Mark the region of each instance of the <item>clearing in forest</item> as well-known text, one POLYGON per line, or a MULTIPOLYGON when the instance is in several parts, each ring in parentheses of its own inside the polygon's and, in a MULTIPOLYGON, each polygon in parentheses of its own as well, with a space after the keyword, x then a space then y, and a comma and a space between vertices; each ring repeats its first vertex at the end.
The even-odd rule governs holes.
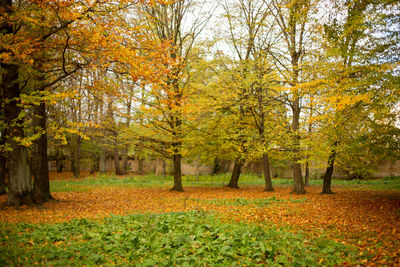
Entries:
POLYGON ((261 186, 247 185, 238 190, 219 186, 198 186, 186 187, 183 193, 172 192, 165 186, 140 187, 128 182, 135 180, 127 177, 120 179, 100 179, 92 178, 75 181, 53 181, 55 200, 38 207, 23 207, 18 210, 5 206, 6 196, 0 198, 0 223, 1 263, 16 264, 48 263, 57 265, 69 262, 82 264, 122 264, 133 263, 147 265, 194 264, 223 265, 236 263, 240 265, 269 264, 299 265, 376 264, 400 265, 400 230, 400 193, 397 180, 382 180, 364 184, 351 183, 335 187, 335 195, 320 195, 321 186, 317 185, 308 186, 306 195, 290 195, 291 187, 282 184, 275 186, 275 192, 263 192, 261 186))

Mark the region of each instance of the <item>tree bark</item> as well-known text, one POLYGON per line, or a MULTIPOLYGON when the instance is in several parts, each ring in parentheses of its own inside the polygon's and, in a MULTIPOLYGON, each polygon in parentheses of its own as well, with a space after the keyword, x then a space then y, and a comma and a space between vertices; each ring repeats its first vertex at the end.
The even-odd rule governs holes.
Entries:
POLYGON ((119 154, 117 146, 115 146, 114 149, 114 157, 115 167, 115 171, 116 175, 122 175, 122 174, 119 161, 119 154))
MULTIPOLYGON (((6 157, 4 153, 5 152, 0 152, 0 195, 2 195, 6 194, 6 184, 5 180, 6 176, 6 157)), ((5 142, 6 130, 4 129, 3 128, 0 134, 0 146, 4 146, 5 144, 5 142)), ((2 119, 4 119, 3 112, 4 112, 3 107, 3 103, 1 103, 2 101, 0 103, 1 113, 2 119)))
POLYGON ((72 171, 75 178, 79 178, 80 176, 80 169, 81 149, 81 140, 80 136, 76 135, 72 137, 71 158, 71 171, 72 171))
POLYGON ((64 157, 63 156, 61 151, 60 153, 60 148, 58 145, 57 149, 56 160, 56 165, 57 173, 61 173, 63 169, 63 161, 64 157))
POLYGON ((299 99, 296 95, 293 105, 293 109, 292 128, 294 136, 293 151, 294 156, 293 159, 293 173, 294 187, 292 193, 301 194, 305 194, 306 192, 304 188, 304 185, 301 172, 300 154, 300 143, 299 128, 300 108, 299 103, 299 99))
POLYGON ((244 163, 242 159, 237 158, 235 161, 234 166, 232 173, 231 178, 227 186, 231 188, 239 188, 238 183, 241 172, 242 167, 244 163))
POLYGON ((166 172, 166 163, 165 159, 162 159, 162 168, 163 176, 165 177, 167 173, 166 172))
POLYGON ((174 191, 183 192, 182 180, 181 169, 181 161, 182 157, 181 154, 178 153, 173 156, 173 164, 174 170, 173 168, 174 174, 174 184, 172 188, 171 187, 171 191, 174 191))
POLYGON ((264 191, 274 191, 274 189, 272 183, 270 172, 270 167, 268 155, 269 154, 265 153, 263 155, 263 169, 264 173, 265 187, 264 191))
MULTIPOLYGON (((31 176, 28 155, 28 151, 26 147, 18 143, 14 138, 24 138, 23 120, 18 118, 22 110, 20 100, 20 90, 18 82, 18 66, 11 64, 2 64, 2 68, 4 72, 2 78, 2 85, 4 92, 5 99, 9 100, 5 104, 5 112, 6 122, 9 127, 8 131, 9 135, 7 140, 12 150, 7 153, 9 177, 8 188, 9 188, 7 205, 12 205, 16 208, 24 204, 32 205, 32 191, 31 176)), ((3 4, 0 8, 3 8, 4 2, 0 2, 3 4)), ((12 33, 12 29, 6 32, 12 33)), ((5 8, 8 8, 7 3, 5 8)))
POLYGON ((219 162, 218 158, 214 158, 213 165, 213 170, 212 174, 218 174, 221 168, 221 166, 219 162))
POLYGON ((336 150, 337 142, 335 142, 333 147, 330 153, 328 160, 328 164, 323 180, 323 186, 321 194, 333 194, 333 192, 331 188, 331 183, 334 167, 334 163, 336 156, 336 150))
POLYGON ((307 159, 305 169, 305 187, 308 187, 309 185, 309 167, 308 156, 307 159))
POLYGON ((138 158, 138 172, 140 175, 144 174, 144 160, 140 155, 138 158))
POLYGON ((6 185, 5 181, 6 173, 6 158, 2 155, 4 154, 0 154, 0 195, 2 195, 6 194, 6 188, 5 190, 6 185))
POLYGON ((40 136, 35 142, 34 150, 35 162, 34 167, 35 169, 33 173, 34 177, 33 195, 35 203, 43 203, 48 201, 53 198, 50 192, 49 174, 48 163, 48 156, 47 152, 48 146, 46 128, 46 122, 47 118, 46 111, 46 106, 44 101, 41 101, 39 105, 34 107, 34 115, 35 113, 34 122, 35 128, 37 127, 43 132, 40 136))
POLYGON ((101 174, 105 174, 106 172, 106 150, 103 148, 101 148, 99 163, 99 170, 101 174))
POLYGON ((123 149, 122 154, 122 174, 125 175, 127 174, 128 170, 128 146, 127 143, 123 149))

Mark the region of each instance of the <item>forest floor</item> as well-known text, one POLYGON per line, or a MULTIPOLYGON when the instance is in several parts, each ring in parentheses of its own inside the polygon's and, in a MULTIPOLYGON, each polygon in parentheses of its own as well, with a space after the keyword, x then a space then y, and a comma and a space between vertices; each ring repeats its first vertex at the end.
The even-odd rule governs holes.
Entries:
MULTIPOLYGON (((219 186, 197 186, 185 187, 185 192, 171 192, 166 186, 154 187, 127 186, 116 182, 110 184, 104 183, 100 185, 92 184, 76 189, 66 190, 64 185, 52 194, 56 200, 39 206, 31 207, 24 206, 17 210, 6 206, 6 196, 0 196, 0 223, 11 223, 51 224, 69 221, 76 218, 99 219, 113 215, 124 215, 142 213, 159 213, 197 211, 216 212, 226 222, 240 221, 259 226, 272 225, 278 229, 282 227, 293 233, 300 232, 311 239, 322 237, 341 244, 349 245, 357 249, 357 253, 360 257, 358 264, 371 266, 376 265, 400 265, 400 191, 396 186, 392 189, 385 187, 362 187, 341 185, 333 187, 335 195, 320 195, 321 185, 312 185, 307 188, 307 194, 303 195, 290 194, 291 186, 283 184, 275 185, 275 192, 264 192, 261 185, 246 185, 237 190, 219 186)), ((68 182, 79 184, 82 179, 68 182)))

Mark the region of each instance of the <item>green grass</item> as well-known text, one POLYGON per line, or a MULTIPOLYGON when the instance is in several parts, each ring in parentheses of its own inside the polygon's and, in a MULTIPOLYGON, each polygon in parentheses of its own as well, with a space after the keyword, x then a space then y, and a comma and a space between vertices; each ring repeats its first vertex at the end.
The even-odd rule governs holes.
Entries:
MULTIPOLYGON (((51 188, 52 192, 69 191, 85 191, 97 188, 102 188, 110 186, 139 187, 172 187, 173 178, 170 176, 158 176, 154 175, 138 176, 134 176, 122 178, 118 178, 114 176, 100 175, 98 176, 89 177, 82 180, 61 180, 51 181, 51 188)), ((387 177, 387 178, 372 180, 351 180, 335 179, 331 182, 333 186, 340 186, 354 188, 376 190, 384 190, 393 189, 400 190, 400 177, 387 177)), ((227 184, 231 174, 221 174, 217 175, 183 176, 183 186, 223 186, 227 184)), ((263 178, 259 176, 247 174, 243 174, 240 178, 239 183, 240 186, 256 185, 262 186, 264 182, 263 178)), ((272 181, 273 185, 286 186, 291 186, 293 182, 291 179, 274 178, 272 181)), ((322 185, 322 179, 310 179, 310 185, 322 185)))
POLYGON ((264 207, 270 205, 274 203, 284 203, 288 202, 293 203, 302 203, 307 202, 307 198, 301 199, 296 199, 290 198, 287 200, 283 199, 279 199, 274 196, 269 198, 253 199, 238 198, 232 199, 214 199, 210 200, 196 199, 191 199, 194 201, 203 202, 219 206, 245 206, 264 207))
POLYGON ((91 220, 83 219, 52 225, 47 224, 35 225, 22 223, 18 224, 0 224, 0 265, 11 265, 30 266, 35 264, 57 266, 106 265, 110 266, 115 264, 129 266, 205 266, 254 266, 258 265, 281 266, 315 266, 323 264, 328 266, 339 265, 345 260, 357 263, 357 250, 352 247, 323 238, 315 239, 308 239, 300 233, 292 233, 282 228, 278 230, 272 226, 264 227, 250 225, 243 223, 228 223, 220 220, 217 215, 203 212, 192 211, 185 213, 171 213, 156 215, 149 214, 120 216, 114 216, 101 220, 91 220))

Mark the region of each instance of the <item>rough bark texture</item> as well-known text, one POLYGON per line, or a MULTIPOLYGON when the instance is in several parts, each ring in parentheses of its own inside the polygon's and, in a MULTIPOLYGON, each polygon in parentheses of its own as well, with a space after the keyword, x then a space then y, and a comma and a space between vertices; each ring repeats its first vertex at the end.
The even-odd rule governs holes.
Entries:
POLYGON ((337 143, 335 142, 334 146, 330 153, 328 160, 328 164, 323 180, 323 186, 321 194, 333 194, 333 192, 331 188, 331 183, 334 167, 334 163, 336 155, 336 147, 337 143))
POLYGON ((50 191, 48 161, 47 148, 48 148, 46 128, 46 122, 47 118, 46 113, 46 104, 42 101, 38 106, 34 106, 34 112, 35 116, 34 121, 34 125, 40 129, 40 131, 44 131, 42 135, 35 141, 34 150, 35 163, 34 165, 35 171, 33 172, 34 176, 33 196, 36 203, 41 203, 49 201, 52 197, 50 191))
POLYGON ((0 195, 2 195, 6 194, 6 188, 5 190, 6 185, 5 181, 6 171, 6 159, 1 153, 0 156, 0 195))
POLYGON ((234 165, 234 167, 232 173, 231 178, 227 186, 231 188, 239 188, 238 183, 241 172, 241 169, 244 163, 243 160, 239 159, 236 159, 234 165))
MULTIPOLYGON (((6 158, 4 154, 0 152, 0 195, 2 195, 6 194, 6 188, 5 190, 6 184, 5 180, 6 176, 6 158)), ((2 130, 0 138, 0 146, 3 145, 5 145, 5 139, 6 131, 4 130, 2 130)), ((3 115, 4 110, 1 111, 2 115, 3 115)), ((0 103, 1 107, 2 107, 3 103, 0 103)))
POLYGON ((179 154, 175 154, 173 158, 173 164, 174 170, 173 168, 174 176, 174 184, 172 188, 171 187, 171 191, 174 191, 183 192, 182 180, 181 167, 181 162, 182 156, 179 154))
MULTIPOLYGON (((8 131, 9 135, 7 142, 10 146, 12 150, 7 154, 9 176, 8 188, 9 188, 7 205, 13 205, 17 208, 23 204, 32 204, 32 193, 31 176, 27 148, 16 142, 14 138, 24 138, 24 132, 23 125, 24 121, 18 118, 21 112, 20 99, 21 94, 18 81, 19 77, 19 69, 17 65, 11 64, 1 64, 2 74, 2 86, 4 98, 8 100, 5 104, 4 108, 5 120, 9 127, 8 131)), ((7 13, 12 13, 12 0, 2 0, 0 3, 0 8, 7 13)), ((4 33, 13 33, 13 28, 11 24, 3 23, 0 27, 0 31, 4 33)))
POLYGON ((264 191, 274 191, 274 189, 272 183, 270 172, 270 167, 268 155, 269 154, 265 153, 263 155, 263 169, 264 173, 265 187, 264 191))

